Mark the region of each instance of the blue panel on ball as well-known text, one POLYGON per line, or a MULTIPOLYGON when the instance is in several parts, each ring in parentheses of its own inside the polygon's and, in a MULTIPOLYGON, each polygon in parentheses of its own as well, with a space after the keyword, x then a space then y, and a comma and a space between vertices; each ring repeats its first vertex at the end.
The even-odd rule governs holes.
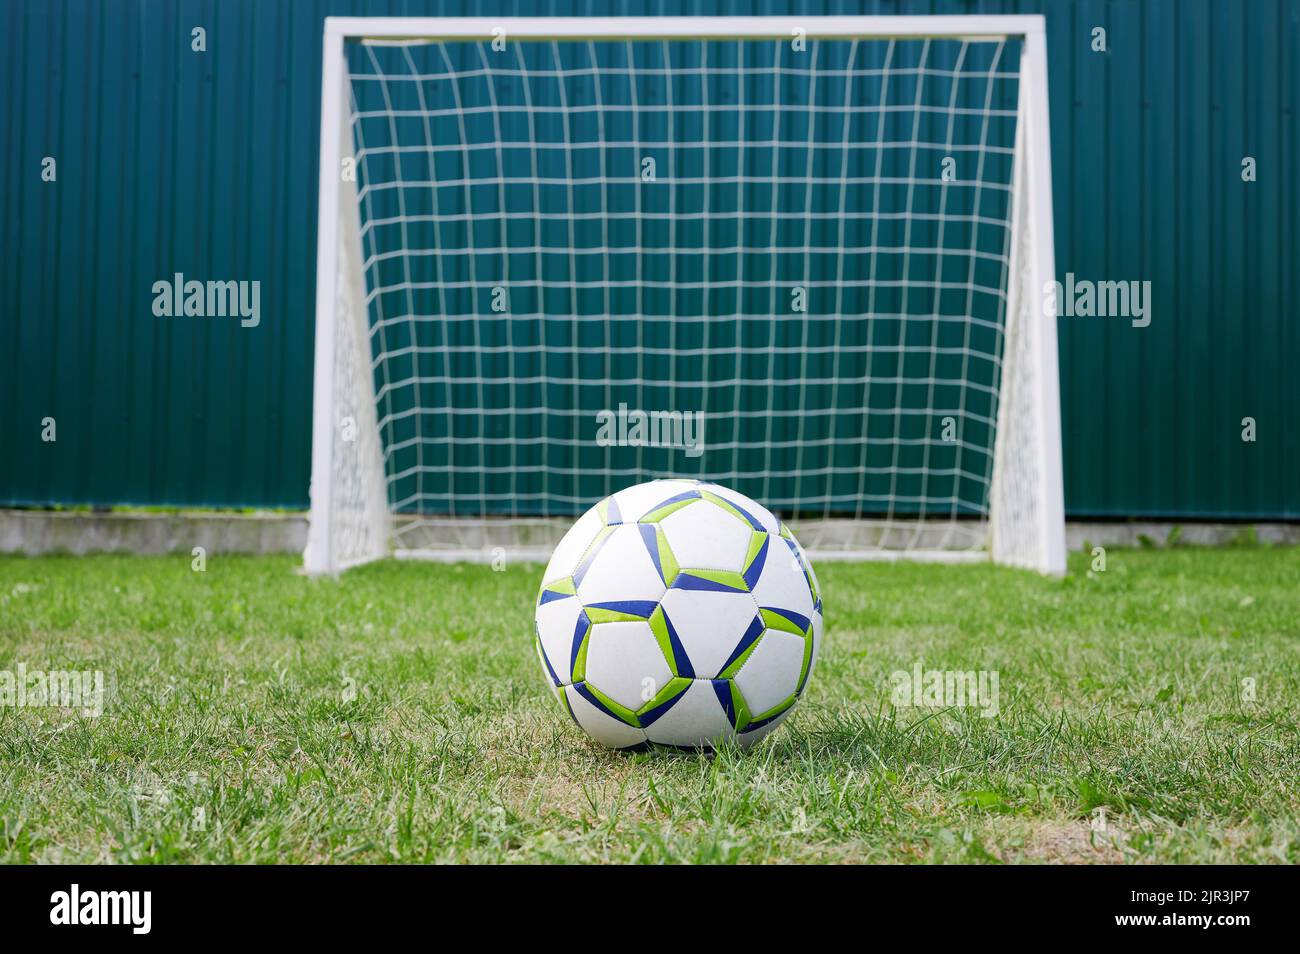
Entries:
POLYGON ((747 585, 751 591, 756 587, 767 557, 771 538, 770 534, 765 536, 762 546, 749 566, 745 570, 743 575, 747 585))
POLYGON ((589 604, 587 609, 602 609, 622 613, 643 619, 647 619, 651 616, 658 605, 657 601, 629 600, 611 601, 589 604))
POLYGON ((545 665, 547 672, 553 683, 557 687, 563 685, 563 681, 559 678, 546 654, 545 649, 540 644, 540 639, 538 639, 539 653, 545 665))
POLYGON ((623 724, 626 725, 623 719, 609 709, 609 707, 597 696, 590 690, 585 682, 574 683, 574 689, 596 709, 623 724))
POLYGON ((544 590, 539 601, 539 605, 544 605, 552 601, 574 597, 573 594, 562 593, 551 590, 544 590))
POLYGON ((769 607, 765 606, 760 608, 775 613, 790 621, 800 628, 801 631, 806 633, 810 625, 811 620, 796 612, 791 610, 774 607, 769 607))
POLYGON ((719 672, 724 672, 757 640, 764 630, 764 626, 761 618, 755 618, 737 645, 724 664, 720 667, 719 672))
POLYGON ((647 512, 652 513, 665 507, 677 503, 688 500, 701 499, 701 494, 697 489, 680 493, 664 500, 647 512))
POLYGON ((639 714, 638 719, 642 728, 646 728, 654 724, 659 718, 665 714, 679 701, 687 695, 686 691, 682 691, 658 706, 644 713, 639 714))
POLYGON ((693 576, 685 572, 679 573, 672 586, 673 589, 711 591, 733 593, 743 593, 748 591, 739 588, 730 586, 716 581, 693 576))
POLYGON ((615 498, 612 496, 608 498, 606 518, 606 525, 618 525, 623 523, 622 515, 615 498))
POLYGON ((666 582, 660 557, 657 535, 654 525, 640 524, 639 529, 642 540, 661 580, 666 582))
POLYGON ((590 622, 585 612, 581 612, 578 616, 575 628, 571 652, 570 673, 571 678, 574 672, 578 655, 586 634, 590 626, 590 622))
POLYGON ((754 530, 762 531, 766 528, 751 514, 742 507, 733 501, 727 500, 726 502, 746 519, 754 530))
POLYGON ((663 616, 677 667, 677 674, 682 677, 689 678, 695 678, 695 673, 692 664, 671 621, 665 611, 663 616))
POLYGON ((730 724, 734 728, 736 724, 736 714, 733 702, 730 680, 724 679, 710 680, 718 700, 724 711, 730 724))
POLYGON ((573 575, 575 588, 579 586, 606 542, 610 539, 610 534, 601 532, 605 535, 598 537, 596 542, 580 563, 573 575))

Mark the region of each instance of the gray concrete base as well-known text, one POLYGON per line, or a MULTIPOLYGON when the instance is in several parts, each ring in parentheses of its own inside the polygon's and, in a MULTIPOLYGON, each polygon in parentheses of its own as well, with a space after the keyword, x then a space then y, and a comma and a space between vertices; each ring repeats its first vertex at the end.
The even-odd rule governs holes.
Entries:
POLYGON ((203 547, 206 553, 301 553, 306 542, 307 515, 275 513, 244 514, 180 511, 174 513, 0 510, 0 552, 33 555, 66 553, 78 555, 97 552, 121 552, 139 554, 191 553, 194 547, 203 547))
POLYGON ((1066 530, 1067 549, 1074 551, 1090 546, 1124 547, 1186 545, 1222 546, 1246 543, 1252 541, 1262 544, 1300 544, 1300 523, 1269 522, 1251 523, 1177 522, 1138 521, 1130 522, 1105 522, 1067 521, 1066 530))
MULTIPOLYGON (((273 513, 239 514, 217 511, 179 511, 172 513, 15 510, 0 510, 0 553, 27 554, 118 552, 141 554, 188 553, 200 545, 207 553, 300 554, 306 542, 307 520, 306 513, 273 513)), ((1067 545, 1071 552, 1089 546, 1126 547, 1179 544, 1224 545, 1244 542, 1252 536, 1260 544, 1300 544, 1300 523, 1181 523, 1147 521, 1139 522, 1067 522, 1067 545)))

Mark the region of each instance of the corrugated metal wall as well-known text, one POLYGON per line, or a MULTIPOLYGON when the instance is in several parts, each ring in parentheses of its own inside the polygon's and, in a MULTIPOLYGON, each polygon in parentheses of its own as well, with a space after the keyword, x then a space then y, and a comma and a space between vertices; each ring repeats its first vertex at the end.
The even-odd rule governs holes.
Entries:
POLYGON ((418 15, 1047 12, 1049 25, 1058 270, 1091 280, 1151 280, 1152 323, 1140 329, 1121 319, 1064 318, 1060 325, 1067 506, 1071 514, 1300 518, 1300 337, 1297 333, 1296 55, 1300 46, 1300 0, 952 2, 418 3, 213 0, 209 2, 22 0, 0 8, 0 331, 0 502, 300 507, 307 503, 321 20, 326 15, 418 15), (262 323, 153 317, 153 283, 179 272, 194 278, 241 278, 262 282, 262 323), (192 28, 207 29, 207 52, 191 52, 192 28), (1241 441, 1243 417, 1256 419, 1257 441, 1241 441), (1242 182, 1242 159, 1257 161, 1257 181, 1242 182), (58 162, 56 182, 41 181, 46 156, 58 162), (1106 53, 1091 50, 1095 27, 1106 29, 1106 53), (42 441, 44 418, 54 418, 57 441, 42 441))

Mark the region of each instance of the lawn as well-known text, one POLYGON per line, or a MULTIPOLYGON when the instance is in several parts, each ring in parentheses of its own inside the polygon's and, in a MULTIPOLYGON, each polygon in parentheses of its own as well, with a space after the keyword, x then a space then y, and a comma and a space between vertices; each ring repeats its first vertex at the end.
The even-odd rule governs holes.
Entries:
POLYGON ((178 557, 0 558, 0 670, 103 670, 112 689, 102 717, 53 708, 0 706, 0 859, 12 862, 363 862, 408 861, 1300 862, 1300 548, 1112 550, 1099 574, 1077 553, 1065 581, 989 566, 822 564, 828 635, 817 671, 792 719, 749 752, 616 754, 591 745, 549 694, 532 647, 531 612, 540 568, 381 563, 326 581, 298 576, 295 559, 210 556, 202 573, 178 557), (975 707, 894 707, 891 672, 924 668, 998 673, 1000 698, 995 717, 975 707))

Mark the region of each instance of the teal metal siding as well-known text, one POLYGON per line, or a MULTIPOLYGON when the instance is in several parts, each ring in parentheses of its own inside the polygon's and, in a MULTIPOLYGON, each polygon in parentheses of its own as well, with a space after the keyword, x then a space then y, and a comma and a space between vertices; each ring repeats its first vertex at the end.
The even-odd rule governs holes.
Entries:
POLYGON ((1152 0, 1146 3, 1085 2, 1048 5, 1058 270, 1084 278, 1151 279, 1155 310, 1149 328, 1111 319, 1061 319, 1060 328, 1067 509, 1074 515, 1150 514, 1171 517, 1300 517, 1300 388, 1293 370, 1300 353, 1295 309, 1297 197, 1296 192, 1296 59, 1300 6, 1295 3, 1152 0), (1088 46, 1093 25, 1106 26, 1109 52, 1096 55, 1088 46), (1241 181, 1242 157, 1258 160, 1258 181, 1241 181), (1242 417, 1257 419, 1258 441, 1241 441, 1242 417))
POLYGON ((317 143, 321 23, 325 15, 863 13, 1046 13, 1048 17, 1058 269, 1091 280, 1150 279, 1156 308, 1147 329, 1116 318, 1060 320, 1066 506, 1071 515, 1300 518, 1300 385, 1297 325, 1296 61, 1300 48, 1300 0, 1199 0, 1004 2, 431 3, 108 0, 18 0, 0 11, 0 334, 0 503, 305 507, 309 468, 317 143), (245 330, 236 321, 154 318, 151 285, 178 272, 196 278, 261 280, 263 320, 245 330), (40 181, 41 158, 58 159, 58 183, 40 181), (207 29, 207 53, 189 51, 193 26, 207 29), (1258 182, 1241 182, 1241 158, 1258 160, 1258 182), (58 442, 41 442, 41 419, 56 418, 58 442), (1107 53, 1089 49, 1094 26, 1107 29, 1107 53), (1259 422, 1256 443, 1239 440, 1246 415, 1259 422))

